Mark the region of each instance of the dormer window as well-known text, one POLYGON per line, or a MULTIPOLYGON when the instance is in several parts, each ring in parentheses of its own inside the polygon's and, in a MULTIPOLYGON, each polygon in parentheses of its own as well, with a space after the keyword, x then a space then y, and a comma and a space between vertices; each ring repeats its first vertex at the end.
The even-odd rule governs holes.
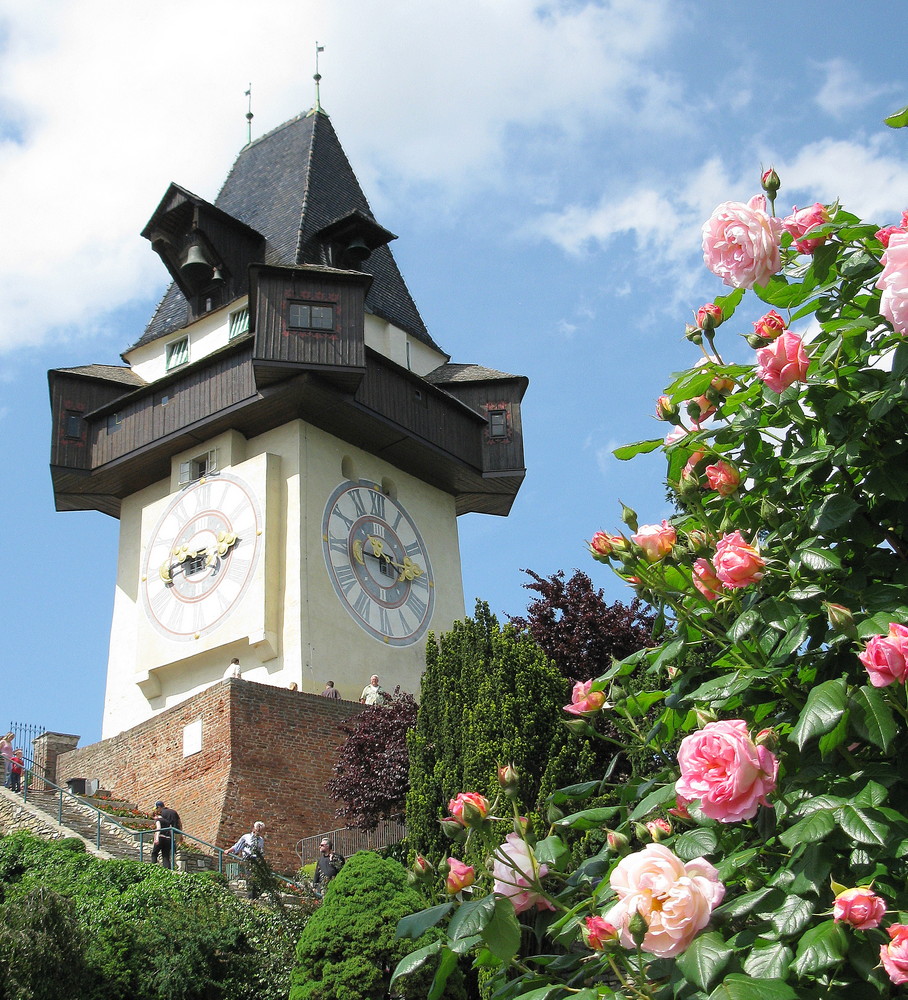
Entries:
POLYGON ((488 415, 489 423, 489 435, 492 440, 499 440, 508 438, 507 417, 506 410, 491 410, 488 415))
POLYGON ((231 313, 229 317, 229 339, 232 340, 248 332, 249 328, 249 312, 247 306, 231 313))
POLYGON ((292 302, 288 304, 287 324, 289 330, 299 330, 334 331, 334 305, 299 302, 292 302))
POLYGON ((170 371, 189 362, 189 337, 185 337, 174 341, 166 345, 166 370, 170 371))

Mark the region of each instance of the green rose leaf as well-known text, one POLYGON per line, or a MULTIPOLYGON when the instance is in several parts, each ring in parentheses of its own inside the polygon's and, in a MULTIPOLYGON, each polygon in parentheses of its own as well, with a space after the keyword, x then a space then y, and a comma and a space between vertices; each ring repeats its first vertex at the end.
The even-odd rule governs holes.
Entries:
POLYGON ((482 933, 491 919, 495 906, 495 896, 488 896, 480 899, 472 900, 461 905, 452 918, 448 927, 448 936, 453 939, 469 936, 482 933))
POLYGON ((842 569, 840 557, 832 550, 813 547, 806 547, 798 550, 793 557, 790 563, 791 572, 796 574, 805 569, 815 572, 828 572, 842 569))
POLYGON ((556 835, 551 835, 535 844, 534 852, 538 861, 560 870, 564 862, 571 853, 561 838, 556 835))
POLYGON ((757 941, 744 963, 744 971, 750 976, 757 978, 782 979, 786 976, 794 954, 790 948, 780 942, 769 942, 757 941))
POLYGON ((626 461, 631 459, 640 454, 646 454, 651 452, 663 445, 664 440, 661 438, 641 441, 614 449, 613 453, 619 460, 626 461))
POLYGON ((708 1000, 798 1000, 797 993, 781 979, 767 978, 759 979, 740 974, 732 974, 725 977, 723 981, 709 996, 708 1000))
POLYGON ((447 902, 404 917, 398 922, 396 937, 401 938, 410 938, 417 939, 428 929, 441 921, 453 907, 453 903, 447 902))
POLYGON ((521 931, 513 905, 509 899, 499 896, 486 897, 493 900, 494 905, 493 912, 482 934, 486 945, 493 955, 505 962, 510 961, 517 953, 521 938, 521 931))
POLYGON ((788 937, 799 933, 807 924, 813 916, 814 902, 795 895, 788 895, 779 908, 769 916, 780 937, 788 937))
POLYGON ((881 846, 885 845, 888 831, 887 824, 864 810, 851 805, 843 805, 837 813, 837 817, 843 831, 854 840, 860 843, 881 846))
POLYGON ((833 494, 823 500, 811 525, 812 530, 819 532, 826 532, 839 527, 848 522, 859 508, 859 504, 846 495, 842 494, 833 494))
POLYGON ((847 944, 847 939, 841 927, 829 919, 807 931, 800 940, 792 967, 799 976, 820 971, 836 964, 843 958, 847 944))
POLYGON ((802 843, 810 843, 822 840, 831 833, 836 826, 835 818, 832 811, 827 809, 820 809, 807 816, 780 834, 780 839, 785 846, 791 849, 802 843))
POLYGON ((581 811, 558 820, 554 825, 558 827, 585 830, 593 829, 602 825, 610 820, 621 808, 616 806, 614 807, 601 807, 581 811))
POLYGON ((806 703, 790 736, 800 749, 812 738, 830 732, 838 723, 845 710, 847 702, 847 686, 844 678, 837 678, 825 682, 811 689, 808 695, 806 703))
POLYGON ((630 815, 631 821, 644 817, 654 810, 668 802, 675 802, 676 796, 674 782, 659 787, 647 795, 639 802, 630 815))
POLYGON ((802 304, 810 297, 816 286, 812 275, 806 276, 804 282, 791 284, 783 275, 775 275, 764 285, 755 285, 754 290, 760 299, 772 305, 785 309, 789 309, 802 304))
POLYGON ((734 918, 748 914, 773 893, 779 894, 771 887, 765 887, 742 895, 722 905, 714 911, 716 915, 725 918, 734 918))
POLYGON ((686 862, 712 853, 716 850, 718 842, 717 834, 710 828, 698 828, 686 832, 677 837, 672 844, 672 850, 680 858, 686 862))
POLYGON ((900 128, 908 126, 908 106, 887 117, 883 120, 886 125, 892 128, 900 128))
POLYGON ((575 784, 558 789, 547 797, 547 802, 552 804, 559 805, 572 800, 581 800, 597 793, 601 782, 597 779, 589 781, 575 784))
POLYGON ((456 966, 458 960, 458 956, 455 952, 445 949, 442 953, 430 990, 427 996, 427 1000, 439 1000, 444 993, 447 982, 449 976, 456 966))
POLYGON ((709 989, 717 977, 727 965, 734 952, 718 932, 714 931, 698 936, 691 944, 677 959, 676 963, 682 974, 702 990, 709 989))
POLYGON ((897 724, 892 711, 881 691, 871 686, 865 686, 852 693, 851 702, 852 711, 851 716, 854 727, 860 737, 887 752, 890 744, 897 732, 897 724))
POLYGON ((430 957, 438 952, 442 948, 442 943, 439 939, 430 944, 406 955, 398 964, 390 981, 392 985, 400 976, 405 975, 421 967, 426 961, 430 957))

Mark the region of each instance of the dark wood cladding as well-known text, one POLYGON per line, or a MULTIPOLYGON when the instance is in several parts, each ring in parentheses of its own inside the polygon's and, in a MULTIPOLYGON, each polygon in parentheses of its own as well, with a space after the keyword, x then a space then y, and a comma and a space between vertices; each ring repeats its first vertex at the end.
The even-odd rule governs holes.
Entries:
POLYGON ((251 363, 251 343, 245 349, 222 353, 180 376, 158 382, 139 393, 134 393, 118 406, 109 406, 92 418, 92 467, 97 468, 123 457, 162 438, 172 435, 254 395, 256 391, 251 363))
POLYGON ((485 415, 485 425, 482 431, 482 467, 487 474, 521 472, 524 468, 524 451, 520 401, 526 387, 524 378, 516 378, 472 383, 445 383, 445 390, 471 408, 485 415), (505 413, 506 436, 493 438, 487 416, 494 411, 505 413))
POLYGON ((484 422, 481 416, 458 404, 442 392, 374 352, 369 351, 366 374, 354 398, 360 406, 382 415, 384 419, 398 425, 402 432, 414 435, 456 457, 460 461, 476 469, 482 469, 481 435, 484 422))
POLYGON ((93 465, 90 422, 84 416, 124 395, 129 388, 122 383, 61 371, 50 371, 49 378, 52 418, 51 465, 72 469, 90 470, 93 465))
POLYGON ((314 270, 257 267, 253 269, 255 291, 252 316, 255 333, 255 352, 257 364, 268 366, 268 362, 288 363, 309 369, 342 370, 365 370, 364 323, 364 295, 371 277, 361 274, 326 275, 314 270), (288 311, 291 303, 332 306, 334 326, 331 330, 295 330, 288 327, 288 311))

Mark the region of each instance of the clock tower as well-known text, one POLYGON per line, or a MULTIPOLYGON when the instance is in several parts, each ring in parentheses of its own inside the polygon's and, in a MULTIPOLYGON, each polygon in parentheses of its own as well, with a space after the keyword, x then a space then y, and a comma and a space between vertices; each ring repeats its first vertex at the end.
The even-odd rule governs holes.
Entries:
POLYGON ((395 237, 375 220, 327 115, 318 106, 244 147, 214 203, 172 183, 142 233, 173 279, 144 332, 123 354, 123 367, 94 364, 49 372, 53 425, 51 468, 57 510, 98 510, 120 519, 120 543, 103 727, 105 739, 138 724, 229 676, 234 658, 244 679, 317 694, 330 677, 344 698, 354 701, 371 674, 379 673, 383 687, 418 691, 427 632, 447 630, 464 612, 456 518, 465 511, 507 515, 524 476, 520 405, 528 380, 470 363, 452 363, 424 325, 388 246, 395 237))

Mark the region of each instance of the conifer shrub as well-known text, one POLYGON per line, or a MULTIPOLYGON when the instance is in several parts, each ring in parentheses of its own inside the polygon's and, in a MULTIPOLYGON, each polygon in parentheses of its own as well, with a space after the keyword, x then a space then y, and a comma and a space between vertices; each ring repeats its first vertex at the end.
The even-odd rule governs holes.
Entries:
MULTIPOLYGON (((424 906, 424 898, 407 883, 406 872, 400 864, 371 852, 360 852, 349 859, 327 889, 322 906, 312 915, 299 940, 291 980, 290 1000, 383 1000, 387 997, 392 971, 404 956, 427 944, 438 932, 431 932, 415 941, 396 938, 397 921, 424 906)), ((435 971, 428 966, 407 980, 401 996, 424 999, 435 971)), ((465 996, 460 975, 455 971, 441 996, 447 1000, 461 1000, 465 996)))

